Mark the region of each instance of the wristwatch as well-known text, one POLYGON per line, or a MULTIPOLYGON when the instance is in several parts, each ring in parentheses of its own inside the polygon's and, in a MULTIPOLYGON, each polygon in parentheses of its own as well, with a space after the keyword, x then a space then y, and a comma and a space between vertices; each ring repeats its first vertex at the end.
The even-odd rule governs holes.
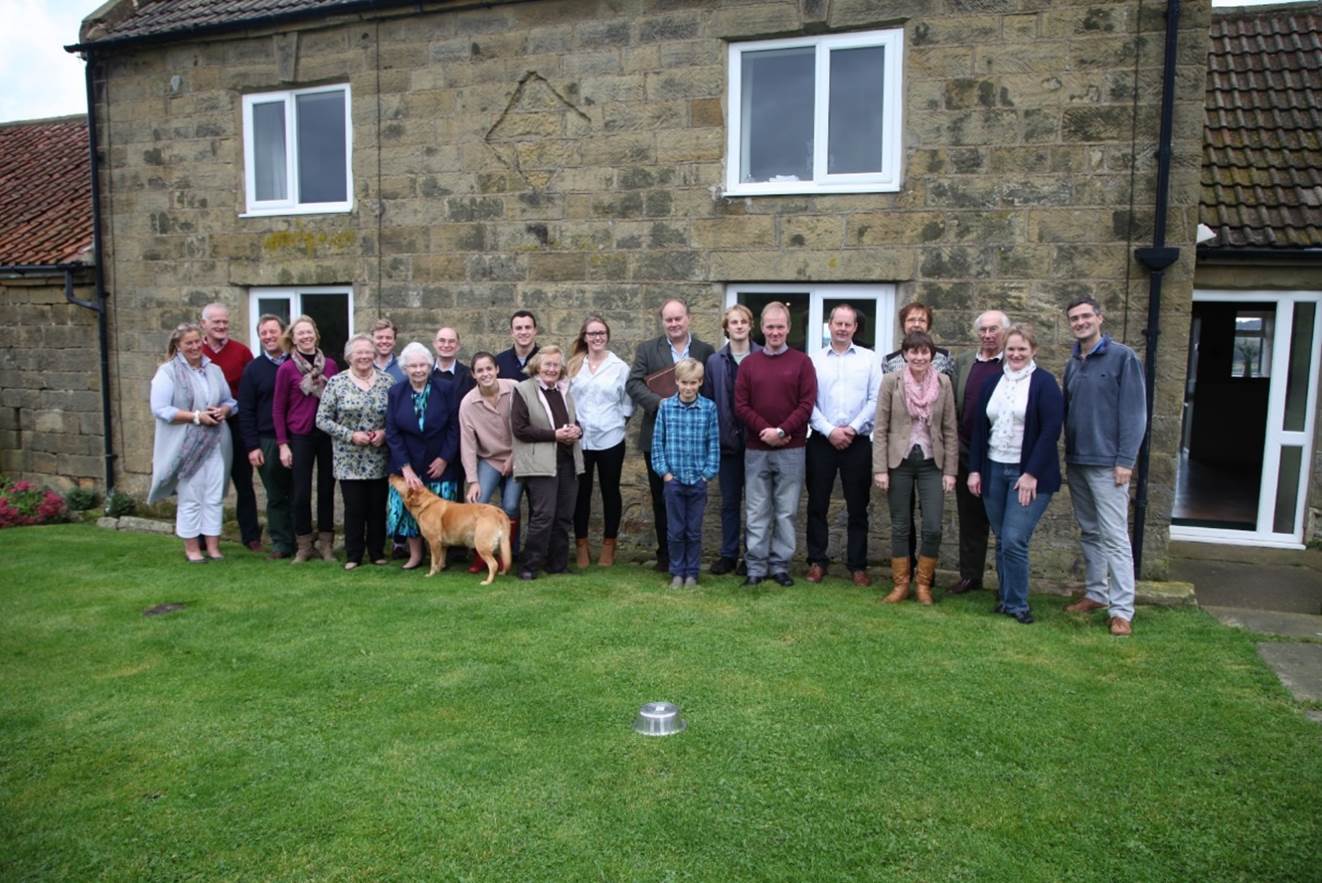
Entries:
POLYGON ((200 416, 200 412, 195 410, 193 413, 192 421, 194 425, 201 425, 200 416))
POLYGON ((777 427, 776 431, 780 439, 786 439, 787 435, 783 428, 777 427))

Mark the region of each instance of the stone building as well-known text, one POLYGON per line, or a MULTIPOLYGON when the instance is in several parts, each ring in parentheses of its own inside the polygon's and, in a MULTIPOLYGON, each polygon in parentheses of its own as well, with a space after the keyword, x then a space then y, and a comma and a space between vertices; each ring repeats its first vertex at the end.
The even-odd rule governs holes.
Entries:
MULTIPOLYGON (((1169 200, 1163 242, 1179 252, 1164 274, 1153 433, 1145 571, 1163 573, 1176 466, 1191 296, 1210 12, 1205 2, 1184 4, 1170 48, 1160 4, 936 0, 537 0, 480 4, 346 0, 122 2, 85 21, 78 47, 92 66, 105 277, 115 375, 113 430, 121 486, 141 490, 149 473, 152 427, 145 394, 168 328, 214 299, 230 304, 241 338, 260 311, 312 312, 340 339, 385 314, 404 327, 403 339, 427 340, 442 321, 461 330, 465 352, 507 346, 507 317, 518 307, 537 312, 544 340, 568 341, 588 311, 600 311, 614 328, 613 348, 628 360, 637 341, 659 333, 654 310, 666 295, 690 300, 698 336, 719 342, 719 314, 729 302, 789 301, 802 347, 820 347, 823 311, 843 299, 863 308, 867 344, 892 349, 897 306, 918 299, 935 308, 938 342, 960 348, 980 310, 996 307, 1038 328, 1043 366, 1060 375, 1070 342, 1062 308, 1072 296, 1091 293, 1105 305, 1109 332, 1143 351, 1150 277, 1133 253, 1154 242, 1164 61, 1172 61, 1169 200)), ((1056 572, 1079 566, 1075 529, 1064 492, 1042 526, 1034 564, 1056 572)), ((630 456, 625 532, 641 542, 649 528, 640 463, 630 456)), ((874 506, 874 557, 888 529, 881 505, 874 506)))
POLYGON ((15 477, 37 479, 64 490, 75 485, 96 486, 105 480, 109 452, 104 450, 102 381, 92 246, 91 180, 88 171, 88 129, 84 116, 0 124, 0 471, 15 477))

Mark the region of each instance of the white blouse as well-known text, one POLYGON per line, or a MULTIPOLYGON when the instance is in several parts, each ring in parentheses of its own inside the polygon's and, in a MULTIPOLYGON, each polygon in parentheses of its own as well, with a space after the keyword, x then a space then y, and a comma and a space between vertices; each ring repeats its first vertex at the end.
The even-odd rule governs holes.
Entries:
POLYGON ((987 416, 991 424, 988 454, 989 459, 996 463, 1019 464, 1022 460, 1022 449, 1031 373, 1035 370, 1035 363, 1031 363, 1016 376, 1007 367, 994 389, 987 406, 987 416))
POLYGON ((624 440, 626 423, 635 406, 625 390, 630 367, 614 353, 608 352, 602 364, 593 372, 586 357, 570 384, 578 421, 583 430, 582 449, 596 451, 613 448, 624 440))

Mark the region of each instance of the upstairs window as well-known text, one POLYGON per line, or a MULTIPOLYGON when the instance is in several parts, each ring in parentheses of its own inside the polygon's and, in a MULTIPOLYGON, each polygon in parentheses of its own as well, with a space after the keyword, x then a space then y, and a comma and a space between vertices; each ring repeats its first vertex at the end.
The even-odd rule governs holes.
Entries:
POLYGON ((332 86, 248 95, 243 97, 243 119, 247 215, 275 215, 342 212, 352 209, 350 97, 349 85, 332 86))
POLYGON ((732 44, 729 49, 727 172, 726 192, 731 195, 787 194, 896 191, 900 189, 901 89, 902 29, 732 44))

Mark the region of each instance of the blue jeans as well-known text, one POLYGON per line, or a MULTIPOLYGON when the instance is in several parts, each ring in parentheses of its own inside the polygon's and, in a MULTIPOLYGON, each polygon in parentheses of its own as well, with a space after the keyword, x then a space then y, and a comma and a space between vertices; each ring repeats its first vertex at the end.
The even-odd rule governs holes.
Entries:
POLYGON ((1014 485, 1021 475, 1018 464, 1004 464, 988 460, 982 479, 982 496, 991 530, 996 536, 996 568, 999 586, 998 599, 1009 614, 1028 611, 1029 577, 1028 546, 1034 530, 1050 501, 1052 494, 1040 492, 1027 507, 1020 505, 1014 485))
MULTIPOLYGON (((521 482, 512 476, 504 476, 486 460, 478 460, 479 503, 489 503, 499 488, 501 492, 499 506, 513 520, 518 520, 520 512, 521 482)), ((511 555, 518 556, 518 530, 511 539, 511 555)))
POLYGON ((721 453, 718 478, 721 497, 721 540, 720 557, 737 560, 740 554, 743 507, 743 496, 745 477, 744 452, 741 450, 736 453, 721 453))
POLYGON ((702 524, 707 498, 707 483, 702 481, 689 485, 673 479, 664 483, 663 494, 667 512, 668 542, 670 554, 669 571, 672 576, 698 578, 701 548, 702 524))

